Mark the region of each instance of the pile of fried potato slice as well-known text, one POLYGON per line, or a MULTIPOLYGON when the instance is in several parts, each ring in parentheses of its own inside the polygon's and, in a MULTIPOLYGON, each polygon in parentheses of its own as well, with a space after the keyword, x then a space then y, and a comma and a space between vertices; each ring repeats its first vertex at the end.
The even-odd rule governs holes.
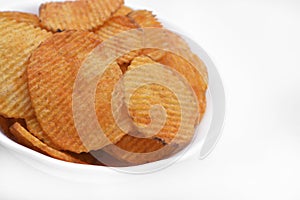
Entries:
MULTIPOLYGON (((190 49, 183 39, 179 37, 171 43, 174 49, 184 49, 184 53, 188 58, 184 57, 173 52, 155 48, 143 48, 126 51, 108 65, 97 83, 94 93, 94 101, 84 99, 79 109, 86 110, 89 103, 93 103, 98 124, 101 128, 103 135, 91 132, 79 133, 78 127, 89 127, 91 122, 87 119, 79 121, 73 116, 74 86, 82 66, 86 64, 95 50, 101 48, 101 45, 118 35, 127 31, 136 30, 141 32, 145 28, 163 29, 163 26, 151 12, 146 10, 134 10, 124 5, 124 0, 78 0, 74 1, 45 3, 40 6, 39 15, 19 12, 0 12, 0 127, 3 133, 16 142, 38 152, 63 161, 84 164, 111 166, 132 166, 156 161, 170 157, 184 148, 190 143, 194 135, 195 128, 200 122, 205 112, 206 106, 206 94, 208 79, 205 65, 190 49), (119 101, 111 100, 117 96, 119 101), (119 113, 116 120, 115 112, 119 113)), ((165 44, 165 37, 153 34, 149 41, 155 44, 165 44)), ((116 43, 112 47, 122 52, 123 44, 120 40, 120 44, 116 43)), ((129 34, 125 40, 135 41, 135 36, 129 34)))

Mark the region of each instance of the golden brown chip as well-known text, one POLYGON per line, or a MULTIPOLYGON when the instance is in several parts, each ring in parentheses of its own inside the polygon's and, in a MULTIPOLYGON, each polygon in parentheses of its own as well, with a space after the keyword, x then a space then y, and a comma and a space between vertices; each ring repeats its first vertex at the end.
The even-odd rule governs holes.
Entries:
POLYGON ((94 48, 102 42, 99 37, 92 33, 82 31, 78 32, 71 31, 56 34, 44 42, 32 55, 27 69, 28 75, 28 84, 33 107, 36 113, 36 116, 47 137, 58 147, 62 150, 69 150, 78 153, 86 151, 86 149, 83 145, 76 131, 72 114, 72 96, 73 88, 77 73, 83 61, 94 48))
POLYGON ((169 69, 167 69, 145 56, 139 56, 132 61, 125 75, 124 80, 125 102, 128 108, 130 116, 134 122, 139 133, 133 136, 129 135, 124 136, 118 143, 103 148, 103 150, 118 159, 131 165, 142 164, 159 160, 166 158, 178 152, 188 145, 194 134, 194 127, 198 118, 197 110, 197 99, 187 82, 177 77, 182 74, 175 74, 169 69), (164 109, 165 113, 152 110, 154 105, 161 105, 164 109), (157 119, 163 120, 162 123, 157 123, 157 119), (162 116, 166 116, 164 120, 162 116), (166 81, 159 81, 164 79, 166 81))
POLYGON ((132 66, 128 66, 130 70, 126 72, 124 79, 125 102, 129 111, 131 117, 136 125, 139 132, 147 135, 156 134, 151 138, 158 138, 168 144, 173 140, 178 133, 179 141, 184 143, 189 141, 192 137, 194 133, 194 127, 198 118, 198 115, 192 112, 198 112, 197 101, 192 90, 184 78, 178 76, 182 74, 176 74, 170 69, 160 65, 146 57, 137 57, 132 62, 132 66), (165 112, 154 110, 150 111, 154 105, 159 105, 163 107, 165 112), (147 73, 147 77, 143 75, 147 73), (151 131, 149 133, 145 131, 151 131), (188 117, 188 119, 183 118, 188 117))
MULTIPOLYGON (((158 61, 158 62, 171 68, 175 70, 179 73, 187 80, 189 84, 193 89, 197 97, 200 115, 199 121, 200 121, 204 114, 206 109, 206 97, 207 83, 204 76, 203 78, 195 66, 191 64, 185 59, 172 53, 168 52, 158 61)), ((199 62, 205 67, 202 61, 199 58, 199 62)))
POLYGON ((0 17, 0 33, 1 37, 0 46, 0 86, 0 114, 9 118, 26 118, 32 116, 34 113, 32 109, 27 87, 26 64, 33 50, 34 50, 47 38, 52 34, 38 28, 36 28, 32 25, 29 25, 25 23, 19 23, 14 20, 4 17, 0 17))
MULTIPOLYGON (((168 143, 172 141, 179 129, 181 121, 181 111, 180 104, 174 93, 170 90, 158 84, 148 84, 150 85, 145 85, 141 87, 132 94, 131 98, 128 106, 130 115, 135 123, 139 127, 145 127, 151 123, 151 118, 149 114, 150 109, 154 105, 159 105, 163 106, 166 111, 167 117, 166 121, 162 129, 157 133, 155 137, 161 138, 164 142, 168 143)), ((130 84, 134 85, 128 81, 125 86, 125 91, 134 88, 130 84)))
POLYGON ((156 19, 155 15, 153 15, 151 11, 143 10, 136 10, 138 11, 134 11, 127 15, 131 18, 132 20, 142 28, 161 28, 163 27, 161 23, 156 19))
POLYGON ((39 27, 39 18, 35 15, 30 13, 16 12, 12 12, 8 11, 6 12, 0 12, 0 18, 5 18, 19 22, 27 23, 28 24, 36 26, 34 27, 39 27))
MULTIPOLYGON (((86 119, 75 125, 73 113, 73 90, 77 74, 84 61, 87 57, 101 42, 97 35, 87 32, 71 32, 73 31, 55 34, 41 45, 33 54, 28 65, 28 84, 33 106, 35 110, 38 121, 47 136, 55 146, 62 150, 68 150, 76 153, 87 152, 91 150, 97 150, 106 145, 106 141, 99 141, 98 136, 88 133, 78 134, 77 130, 78 126, 86 126, 88 122, 86 119), (83 145, 82 141, 86 141, 83 145)), ((99 88, 96 93, 95 107, 102 130, 112 142, 117 142, 125 133, 118 129, 113 120, 111 109, 111 94, 114 88, 115 83, 119 80, 122 73, 118 65, 114 63, 107 68, 99 82, 99 88)), ((94 63, 91 63, 88 73, 94 73, 94 63)), ((82 108, 76 108, 84 111, 86 99, 82 99, 82 108)), ((86 88, 82 88, 83 93, 86 88)))
POLYGON ((68 30, 91 30, 99 26, 103 25, 105 21, 109 19, 123 4, 123 0, 85 0, 83 1, 78 1, 56 2, 46 3, 41 5, 40 10, 40 15, 41 25, 47 29, 52 31, 57 32, 68 30))
POLYGON ((23 127, 18 123, 16 123, 9 128, 11 132, 16 138, 19 143, 33 149, 42 153, 50 156, 57 159, 69 162, 78 163, 84 164, 86 162, 84 162, 79 159, 75 158, 68 154, 57 150, 50 147, 45 144, 35 137, 23 127))
POLYGON ((115 12, 113 16, 125 16, 129 14, 129 13, 133 11, 132 9, 124 5, 119 9, 118 8, 117 12, 115 12))

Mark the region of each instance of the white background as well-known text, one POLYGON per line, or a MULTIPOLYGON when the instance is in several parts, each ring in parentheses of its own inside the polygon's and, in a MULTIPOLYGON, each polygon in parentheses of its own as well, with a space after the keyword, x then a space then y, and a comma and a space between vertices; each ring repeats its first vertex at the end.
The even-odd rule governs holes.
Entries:
MULTIPOLYGON (((229 0, 225 1, 219 0, 127 0, 129 4, 151 9, 161 18, 175 24, 185 31, 208 52, 218 68, 224 82, 227 96, 227 117, 222 138, 213 153, 203 161, 192 159, 176 164, 165 170, 153 174, 137 176, 128 176, 118 182, 95 184, 80 182, 74 182, 54 177, 38 171, 14 157, 4 148, 0 146, 0 199, 101 199, 210 199, 250 199, 300 199, 300 42, 300 0, 229 0)), ((14 0, 10 2, 1 0, 1 10, 16 9, 37 12, 39 1, 14 0)))

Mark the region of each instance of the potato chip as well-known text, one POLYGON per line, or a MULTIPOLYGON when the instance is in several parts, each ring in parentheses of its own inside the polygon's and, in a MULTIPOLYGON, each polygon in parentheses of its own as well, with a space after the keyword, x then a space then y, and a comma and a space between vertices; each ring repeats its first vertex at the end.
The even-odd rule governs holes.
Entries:
POLYGON ((143 10, 136 10, 138 11, 134 11, 128 14, 128 17, 132 19, 137 24, 142 28, 161 28, 163 27, 161 23, 156 19, 155 15, 153 15, 151 11, 143 10))
POLYGON ((162 66, 146 57, 138 57, 133 60, 131 65, 125 75, 124 80, 125 102, 129 111, 130 116, 133 120, 139 132, 148 135, 150 134, 146 132, 148 126, 150 132, 154 131, 155 135, 151 138, 158 138, 168 144, 173 140, 180 130, 179 141, 182 142, 186 142, 190 140, 194 133, 194 128, 198 115, 193 113, 194 111, 198 111, 197 104, 194 94, 184 77, 177 77, 183 74, 176 74, 169 68, 162 66), (163 107, 165 112, 163 113, 153 110, 152 114, 150 111, 154 105, 159 105, 163 107), (164 124, 156 123, 154 122, 158 119, 162 120, 164 124), (164 120, 162 115, 166 115, 164 120), (189 119, 184 119, 185 115, 189 119), (143 75, 147 73, 147 77, 143 75))
MULTIPOLYGON (((87 32, 74 32, 70 31, 56 34, 43 43, 33 54, 28 65, 28 84, 33 106, 38 120, 47 137, 61 150, 68 150, 76 153, 87 152, 91 150, 97 150, 106 145, 106 141, 99 141, 96 135, 85 133, 79 135, 76 130, 73 113, 72 102, 73 89, 75 82, 76 76, 83 62, 96 46, 102 42, 96 34, 87 32), (82 141, 87 141, 83 145, 82 141)), ((95 105, 96 111, 99 117, 99 122, 104 132, 112 142, 117 142, 124 134, 114 123, 111 110, 111 94, 115 84, 119 79, 122 73, 116 62, 107 68, 99 82, 99 88, 96 93, 95 105)), ((76 126, 84 125, 86 127, 87 121, 82 121, 76 126)), ((93 73, 93 63, 91 63, 90 72, 93 73)), ((76 108, 84 110, 85 103, 82 108, 76 108)))
POLYGON ((46 136, 61 150, 69 150, 78 153, 86 151, 86 149, 83 145, 76 131, 72 114, 72 97, 73 87, 76 77, 76 75, 83 61, 94 48, 102 42, 99 37, 92 33, 81 31, 77 32, 71 31, 56 34, 44 42, 32 55, 27 69, 28 77, 28 85, 33 106, 38 120, 46 136))
POLYGON ((14 20, 18 22, 22 22, 27 24, 32 25, 36 27, 39 27, 39 18, 35 15, 30 13, 16 12, 11 12, 7 11, 9 12, 0 12, 0 18, 6 18, 12 20, 14 20))
POLYGON ((91 30, 100 26, 114 14, 123 4, 123 0, 86 0, 84 1, 78 1, 56 2, 46 3, 41 5, 40 10, 40 15, 41 25, 47 29, 52 31, 57 32, 68 30, 91 30))
POLYGON ((161 70, 162 66, 155 62, 147 56, 139 56, 134 59, 129 66, 124 78, 124 82, 125 102, 128 108, 130 116, 134 122, 139 133, 136 135, 125 135, 118 143, 103 148, 104 151, 116 158, 132 165, 143 164, 166 158, 178 152, 188 145, 194 134, 196 122, 199 116, 193 112, 197 111, 196 97, 186 81, 181 83, 181 78, 170 79, 169 77, 178 75, 173 75, 171 69, 167 69, 161 70), (165 113, 150 111, 155 104, 164 107, 165 113), (162 118, 161 115, 167 115, 162 124, 155 124, 156 118, 162 118), (161 79, 166 79, 166 85, 162 84, 165 81, 158 81, 161 79), (188 111, 190 114, 183 113, 188 111))
POLYGON ((29 132, 23 127, 18 123, 16 123, 9 128, 11 132, 15 137, 19 143, 35 150, 39 152, 50 156, 57 159, 69 162, 78 163, 84 164, 86 162, 84 162, 79 159, 77 159, 66 153, 59 151, 48 146, 36 138, 29 132))
POLYGON ((125 16, 132 12, 133 10, 130 8, 124 5, 114 13, 113 16, 125 16))
MULTIPOLYGON (((191 64, 185 59, 172 53, 168 52, 158 61, 158 62, 167 66, 175 70, 179 73, 187 80, 189 84, 193 89, 197 97, 200 115, 199 121, 203 116, 205 112, 206 108, 206 96, 207 84, 204 77, 201 76, 197 70, 197 68, 191 64)), ((205 67, 203 63, 200 64, 204 66, 205 69, 205 67)), ((200 60, 199 58, 199 62, 203 62, 200 60)))
POLYGON ((0 46, 0 75, 1 73, 0 82, 1 87, 0 90, 0 114, 9 118, 26 118, 34 115, 31 105, 27 87, 26 64, 33 50, 37 48, 45 39, 51 36, 52 34, 38 28, 34 27, 25 23, 19 23, 14 20, 4 17, 0 17, 0 33, 1 37, 0 46))
MULTIPOLYGON (((132 94, 128 107, 130 115, 135 123, 137 127, 145 127, 150 124, 152 120, 149 114, 152 105, 159 105, 163 106, 167 113, 167 118, 164 127, 157 133, 155 137, 161 138, 165 142, 169 143, 174 138, 177 133, 180 126, 181 120, 181 111, 180 104, 174 93, 170 90, 158 84, 148 84, 150 85, 145 85, 141 87, 132 94)), ((125 86, 125 91, 132 89, 134 84, 128 81, 125 86)))

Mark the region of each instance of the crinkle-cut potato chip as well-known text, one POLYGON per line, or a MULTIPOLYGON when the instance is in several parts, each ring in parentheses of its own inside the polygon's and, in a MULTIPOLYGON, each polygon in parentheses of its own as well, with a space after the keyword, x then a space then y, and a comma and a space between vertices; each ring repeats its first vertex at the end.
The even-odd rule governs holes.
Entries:
MULTIPOLYGON (((156 62, 158 62, 171 68, 175 70, 179 73, 187 80, 189 84, 193 89, 197 97, 200 115, 198 122, 200 122, 200 121, 204 114, 206 109, 206 97, 207 83, 205 79, 195 66, 191 64, 185 59, 180 56, 174 54, 169 52, 167 52, 161 59, 156 62)), ((203 67, 205 68, 205 66, 202 62, 203 67)), ((199 59, 200 63, 202 61, 199 59)))
POLYGON ((17 21, 4 17, 0 17, 0 33, 1 37, 0 44, 0 86, 0 114, 9 118, 26 118, 34 115, 33 109, 32 109, 27 87, 26 64, 31 54, 45 39, 49 38, 52 34, 46 31, 28 24, 16 22, 17 21))
MULTIPOLYGON (((61 150, 67 150, 77 153, 86 152, 99 149, 106 145, 106 141, 99 140, 97 135, 85 133, 78 134, 76 127, 87 124, 87 120, 75 124, 72 105, 73 99, 73 89, 78 71, 87 57, 101 42, 100 38, 94 33, 81 31, 71 31, 56 34, 47 40, 33 53, 28 66, 28 82, 30 94, 37 118, 46 136, 50 139, 53 144, 61 150)), ((115 83, 119 80, 122 73, 118 65, 116 63, 109 66, 105 72, 99 82, 99 88, 95 97, 95 106, 96 110, 99 115, 99 122, 103 131, 112 142, 117 142, 125 133, 121 132, 112 120, 111 103, 111 94, 115 83)), ((92 62, 88 73, 93 73, 94 67, 92 62)), ((86 104, 83 98, 82 108, 77 108, 84 111, 86 104)))
MULTIPOLYGON (((129 113, 139 130, 139 127, 145 127, 151 123, 151 118, 149 114, 152 105, 162 105, 166 111, 167 117, 166 121, 163 128, 156 134, 156 137, 161 138, 165 143, 170 143, 177 133, 179 129, 181 121, 181 113, 180 104, 176 96, 172 91, 168 89, 163 86, 156 84, 148 84, 150 85, 145 85, 136 90, 132 95, 130 99, 129 106, 128 104, 129 113)), ((125 86, 127 90, 131 89, 131 83, 128 81, 125 86)), ((140 81, 139 79, 135 81, 140 81)))
MULTIPOLYGON (((31 56, 27 69, 29 91, 36 116, 45 134, 51 141, 56 146, 61 150, 69 150, 77 153, 86 152, 87 150, 83 144, 76 130, 72 113, 72 94, 76 76, 81 65, 84 60, 93 49, 102 42, 100 38, 93 33, 82 31, 69 31, 55 34, 36 49, 31 56)), ((91 137, 91 144, 93 141, 91 137)))
MULTIPOLYGON (((102 26, 96 32, 100 37, 101 39, 105 41, 112 38, 125 31, 128 31, 132 29, 136 29, 140 27, 134 23, 129 17, 123 16, 115 16, 117 17, 113 17, 110 19, 102 26)), ((130 51, 132 52, 126 54, 118 59, 117 61, 119 65, 123 65, 125 63, 130 63, 131 60, 139 54, 139 51, 130 51)))
POLYGON ((135 23, 139 25, 142 28, 160 28, 164 27, 162 25, 157 19, 155 15, 153 15, 151 11, 143 10, 136 10, 138 11, 134 11, 128 14, 129 18, 133 19, 135 23))
POLYGON ((149 135, 150 134, 152 138, 158 138, 169 145, 176 136, 179 143, 188 143, 194 135, 194 127, 199 116, 194 112, 198 112, 198 103, 194 93, 186 81, 185 77, 181 77, 170 69, 162 66, 146 57, 137 57, 132 62, 132 66, 128 66, 130 70, 126 72, 124 79, 124 85, 125 103, 128 109, 130 116, 134 122, 138 131, 143 134, 149 135), (164 109, 165 113, 157 112, 156 111, 150 112, 150 111, 154 105, 161 105, 164 109), (157 120, 164 120, 162 124, 154 122, 157 120), (162 119, 164 115, 166 119, 162 119))
POLYGON ((21 22, 32 25, 36 27, 39 27, 40 23, 39 24, 39 19, 36 15, 29 13, 19 12, 11 11, 8 11, 4 12, 0 12, 0 18, 4 17, 5 18, 17 21, 17 22, 21 22))
POLYGON ((107 20, 123 5, 124 1, 122 0, 85 0, 81 1, 75 1, 57 2, 45 3, 40 6, 40 12, 39 16, 41 21, 41 25, 47 29, 52 31, 57 32, 68 30, 91 30, 103 25, 106 20, 107 20))
POLYGON ((131 8, 124 5, 114 13, 113 16, 125 16, 132 12, 134 10, 132 9, 131 8))
POLYGON ((86 164, 86 163, 66 153, 59 151, 48 146, 35 137, 29 132, 21 125, 18 123, 16 123, 10 127, 10 131, 15 137, 17 142, 21 144, 39 152, 50 156, 57 159, 69 162, 77 163, 86 164))

